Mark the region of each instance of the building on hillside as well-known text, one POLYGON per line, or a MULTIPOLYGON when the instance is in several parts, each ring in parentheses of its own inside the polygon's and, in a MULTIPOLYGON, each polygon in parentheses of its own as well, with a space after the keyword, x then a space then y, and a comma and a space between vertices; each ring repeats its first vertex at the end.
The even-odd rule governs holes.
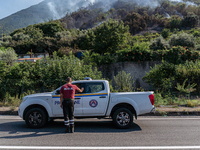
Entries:
POLYGON ((18 58, 20 59, 17 59, 17 62, 35 62, 40 59, 44 58, 49 57, 49 54, 47 53, 36 53, 32 54, 33 53, 29 54, 18 54, 18 58))
POLYGON ((42 57, 38 58, 23 58, 17 59, 17 62, 35 62, 40 59, 42 59, 42 57))
POLYGON ((42 58, 43 57, 44 58, 49 57, 49 54, 47 53, 36 53, 32 54, 18 54, 19 59, 22 58, 42 58))

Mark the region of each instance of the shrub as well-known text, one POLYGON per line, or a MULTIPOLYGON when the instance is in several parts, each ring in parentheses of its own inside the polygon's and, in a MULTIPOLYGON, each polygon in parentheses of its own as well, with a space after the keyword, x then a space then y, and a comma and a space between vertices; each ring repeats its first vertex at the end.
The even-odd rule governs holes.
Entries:
POLYGON ((129 92, 133 91, 133 84, 134 82, 133 77, 131 77, 130 73, 128 74, 127 75, 125 71, 121 71, 115 76, 114 77, 115 89, 120 92, 129 92))
POLYGON ((200 37, 200 32, 198 30, 195 30, 191 33, 195 36, 193 37, 200 37))
POLYGON ((167 49, 170 47, 168 42, 164 40, 165 39, 161 36, 151 41, 150 49, 156 50, 160 50, 167 49))
POLYGON ((149 73, 146 73, 146 74, 143 78, 146 82, 150 84, 159 91, 168 91, 172 88, 171 87, 177 91, 178 90, 183 93, 183 91, 192 92, 196 93, 196 94, 200 93, 200 85, 196 83, 199 83, 200 69, 200 61, 196 60, 198 61, 192 62, 194 61, 186 61, 186 63, 177 65, 171 64, 166 62, 162 62, 162 64, 157 65, 153 68, 151 69, 149 73), (188 87, 188 85, 190 82, 190 87, 188 87), (185 82, 189 79, 188 83, 185 82))
POLYGON ((179 16, 175 15, 176 16, 172 16, 169 22, 166 26, 167 27, 171 29, 178 28, 180 28, 182 24, 182 20, 179 16))
POLYGON ((200 51, 200 45, 199 43, 196 47, 196 50, 200 51))
POLYGON ((196 14, 192 13, 188 13, 188 14, 184 19, 182 25, 185 27, 195 27, 199 25, 199 18, 196 14))
POLYGON ((3 39, 4 42, 10 42, 12 39, 12 37, 10 36, 4 36, 3 39))
POLYGON ((170 30, 165 28, 166 29, 163 29, 161 33, 162 37, 166 39, 167 38, 168 38, 170 34, 170 30))
POLYGON ((187 60, 185 59, 191 59, 192 55, 193 56, 191 52, 192 51, 187 51, 191 54, 187 56, 190 56, 186 58, 187 52, 186 48, 179 46, 175 46, 170 49, 166 51, 165 52, 163 56, 164 60, 170 63, 177 64, 183 63, 183 62, 187 60))
POLYGON ((29 35, 23 34, 24 33, 19 33, 14 35, 13 34, 12 39, 16 41, 25 40, 29 40, 30 39, 29 35))
POLYGON ((0 47, 2 47, 4 42, 0 41, 0 47))
POLYGON ((55 35, 55 37, 59 40, 64 39, 68 39, 72 38, 72 36, 70 32, 68 31, 63 31, 61 32, 57 32, 55 35))
POLYGON ((18 93, 18 95, 26 91, 26 90, 45 91, 41 89, 43 88, 44 86, 46 91, 51 91, 57 88, 63 84, 65 83, 61 81, 64 80, 69 76, 74 80, 80 80, 88 76, 92 78, 93 79, 101 79, 101 72, 97 71, 97 68, 92 66, 93 65, 87 65, 81 60, 80 60, 70 53, 69 56, 63 56, 62 58, 58 57, 56 53, 54 51, 53 55, 53 59, 47 57, 46 59, 39 60, 35 63, 15 63, 14 66, 9 66, 5 64, 3 64, 2 60, 0 63, 0 69, 2 72, 0 71, 0 77, 1 75, 0 82, 0 100, 4 98, 5 89, 5 80, 8 79, 6 85, 7 89, 6 89, 8 93, 12 96, 16 96, 18 93), (22 86, 23 84, 23 89, 21 88, 22 86), (11 87, 13 88, 8 88, 11 87))
POLYGON ((153 68, 151 69, 149 73, 145 73, 147 74, 143 77, 143 80, 150 84, 150 83, 152 84, 154 88, 156 88, 161 91, 164 90, 169 90, 170 88, 170 77, 174 77, 176 73, 176 70, 175 65, 164 61, 163 63, 162 61, 162 64, 157 65, 153 68))
POLYGON ((198 107, 199 105, 197 101, 196 103, 190 100, 188 100, 186 104, 187 107, 198 107))
POLYGON ((172 46, 176 46, 180 45, 181 46, 185 46, 194 48, 196 45, 195 39, 193 35, 185 33, 182 33, 178 35, 177 34, 173 34, 170 39, 169 42, 170 45, 172 46))

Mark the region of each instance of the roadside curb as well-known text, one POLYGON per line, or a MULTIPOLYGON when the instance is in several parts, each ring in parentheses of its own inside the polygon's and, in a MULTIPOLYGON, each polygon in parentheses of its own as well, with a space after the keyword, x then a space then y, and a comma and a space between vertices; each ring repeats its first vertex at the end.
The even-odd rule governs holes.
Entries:
MULTIPOLYGON (((200 111, 157 111, 154 113, 148 113, 140 116, 200 116, 200 111)), ((0 115, 18 115, 18 111, 0 111, 0 115)))
POLYGON ((0 111, 0 115, 18 115, 18 111, 0 111))
POLYGON ((168 111, 164 111, 160 112, 158 111, 154 113, 148 113, 140 116, 200 116, 200 111, 170 111, 166 112, 168 111))

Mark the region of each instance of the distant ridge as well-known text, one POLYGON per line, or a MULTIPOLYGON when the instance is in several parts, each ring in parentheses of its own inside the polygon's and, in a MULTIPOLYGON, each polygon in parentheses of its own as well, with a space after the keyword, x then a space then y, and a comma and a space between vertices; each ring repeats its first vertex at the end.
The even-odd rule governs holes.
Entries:
POLYGON ((26 9, 24 9, 11 15, 0 20, 0 34, 8 34, 17 29, 21 28, 26 27, 29 25, 35 24, 48 21, 52 19, 59 19, 63 17, 68 13, 78 10, 81 7, 85 7, 89 5, 90 3, 90 1, 88 0, 84 1, 80 0, 46 0, 36 5, 34 5, 26 9))
MULTIPOLYGON (((44 1, 36 5, 34 5, 26 9, 24 9, 9 16, 0 20, 0 38, 2 34, 8 34, 14 31, 14 30, 26 27, 30 25, 37 24, 42 22, 46 22, 53 19, 54 20, 61 19, 62 22, 67 23, 67 27, 71 28, 75 28, 86 29, 89 27, 93 27, 96 22, 97 26, 98 24, 103 23, 101 21, 91 22, 90 18, 94 19, 97 15, 103 11, 106 11, 113 7, 113 6, 116 2, 120 3, 120 1, 124 1, 127 2, 127 6, 132 3, 132 6, 149 6, 155 8, 160 5, 162 1, 168 1, 166 0, 44 0, 44 1), (86 7, 92 10, 101 10, 98 12, 90 12, 90 14, 86 11, 84 15, 84 11, 81 12, 81 9, 86 7), (80 10, 79 14, 73 14, 73 16, 72 16, 68 14, 80 10), (70 26, 74 22, 79 25, 74 26, 70 26), (79 17, 81 16, 79 15, 83 16, 85 17, 79 17)), ((167 0, 175 3, 179 2, 183 2, 188 5, 197 6, 197 1, 199 5, 199 0, 190 0, 186 1, 180 0, 167 0)), ((169 17, 170 17, 168 13, 164 13, 169 17)), ((117 6, 117 9, 120 9, 120 6, 117 6)), ((176 13, 177 15, 181 14, 177 12, 176 13)), ((173 14, 174 16, 174 12, 172 12, 173 14)), ((101 19, 104 20, 106 19, 101 19)))

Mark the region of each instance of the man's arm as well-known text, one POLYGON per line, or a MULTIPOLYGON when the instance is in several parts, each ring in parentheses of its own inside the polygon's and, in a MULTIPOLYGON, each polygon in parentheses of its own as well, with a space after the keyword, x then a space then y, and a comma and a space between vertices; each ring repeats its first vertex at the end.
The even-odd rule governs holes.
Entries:
POLYGON ((61 92, 60 97, 60 104, 61 102, 60 107, 62 107, 63 95, 61 92))
POLYGON ((83 92, 84 88, 82 87, 81 89, 77 87, 77 91, 81 93, 83 92))

